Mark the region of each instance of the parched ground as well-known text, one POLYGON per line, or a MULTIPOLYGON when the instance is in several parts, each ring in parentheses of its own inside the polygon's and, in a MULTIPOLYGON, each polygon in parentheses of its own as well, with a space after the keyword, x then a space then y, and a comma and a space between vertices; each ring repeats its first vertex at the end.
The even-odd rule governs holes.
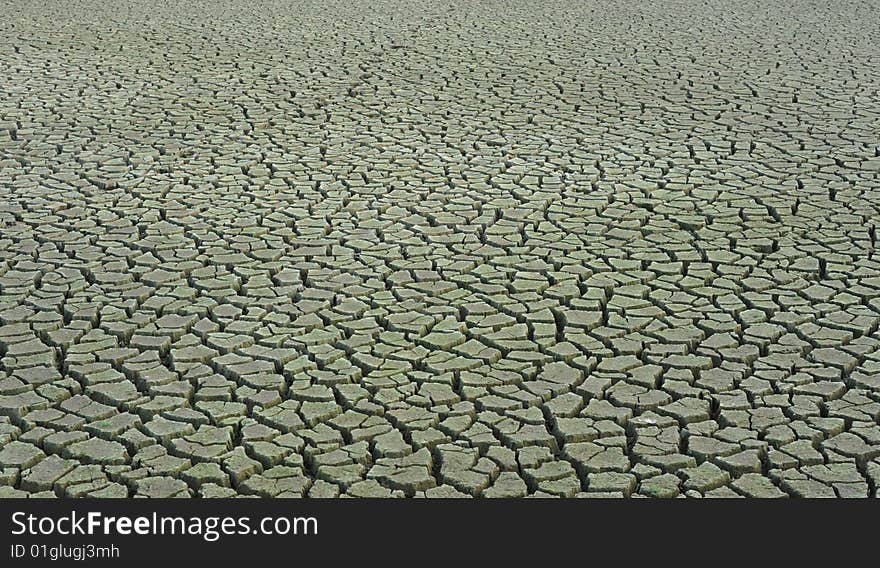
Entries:
POLYGON ((0 3, 0 496, 524 497, 529 496, 876 497, 880 479, 880 257, 876 254, 880 198, 880 6, 857 1, 491 1, 64 1, 0 3))

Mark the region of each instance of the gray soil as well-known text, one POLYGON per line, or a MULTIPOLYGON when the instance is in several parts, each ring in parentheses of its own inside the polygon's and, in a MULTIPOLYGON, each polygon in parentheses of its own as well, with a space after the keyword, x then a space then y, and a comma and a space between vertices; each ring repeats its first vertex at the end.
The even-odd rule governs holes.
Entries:
POLYGON ((880 261, 876 251, 880 209, 880 13, 875 3, 836 1, 450 1, 49 1, 3 1, 0 25, 0 497, 337 497, 876 497, 880 474, 880 261))

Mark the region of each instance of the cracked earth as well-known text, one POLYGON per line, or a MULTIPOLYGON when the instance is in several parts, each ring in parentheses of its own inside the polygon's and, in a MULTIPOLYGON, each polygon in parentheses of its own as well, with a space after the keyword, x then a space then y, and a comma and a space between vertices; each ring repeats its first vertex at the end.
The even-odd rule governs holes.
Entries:
POLYGON ((880 16, 870 2, 770 2, 252 2, 221 0, 213 2, 2 2, 0 57, 0 497, 639 497, 876 497, 880 478, 880 261, 876 253, 880 203, 880 16))

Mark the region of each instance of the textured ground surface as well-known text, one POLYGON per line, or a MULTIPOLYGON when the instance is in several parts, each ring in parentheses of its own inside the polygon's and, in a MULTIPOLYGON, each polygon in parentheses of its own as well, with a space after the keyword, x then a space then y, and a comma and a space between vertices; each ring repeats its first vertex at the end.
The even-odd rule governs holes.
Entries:
POLYGON ((0 496, 585 496, 876 496, 880 475, 880 259, 875 251, 880 220, 880 16, 870 2, 649 2, 2 2, 0 52, 0 496))

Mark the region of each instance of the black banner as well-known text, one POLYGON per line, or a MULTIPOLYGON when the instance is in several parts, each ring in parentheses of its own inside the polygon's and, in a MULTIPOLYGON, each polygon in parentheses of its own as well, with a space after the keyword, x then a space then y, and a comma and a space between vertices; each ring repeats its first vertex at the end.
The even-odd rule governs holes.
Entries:
POLYGON ((703 549, 719 559, 757 553, 765 560, 777 554, 781 560, 807 552, 813 559, 824 552, 848 555, 876 539, 876 504, 869 502, 812 501, 771 502, 761 501, 667 502, 576 500, 459 501, 447 500, 242 500, 138 500, 110 501, 0 500, 1 566, 50 565, 139 566, 171 561, 173 566, 212 561, 221 567, 241 562, 331 561, 382 562, 383 556, 393 563, 408 557, 414 562, 432 558, 454 562, 482 560, 519 567, 527 559, 583 562, 609 555, 631 562, 643 556, 645 561, 680 560, 703 549))

